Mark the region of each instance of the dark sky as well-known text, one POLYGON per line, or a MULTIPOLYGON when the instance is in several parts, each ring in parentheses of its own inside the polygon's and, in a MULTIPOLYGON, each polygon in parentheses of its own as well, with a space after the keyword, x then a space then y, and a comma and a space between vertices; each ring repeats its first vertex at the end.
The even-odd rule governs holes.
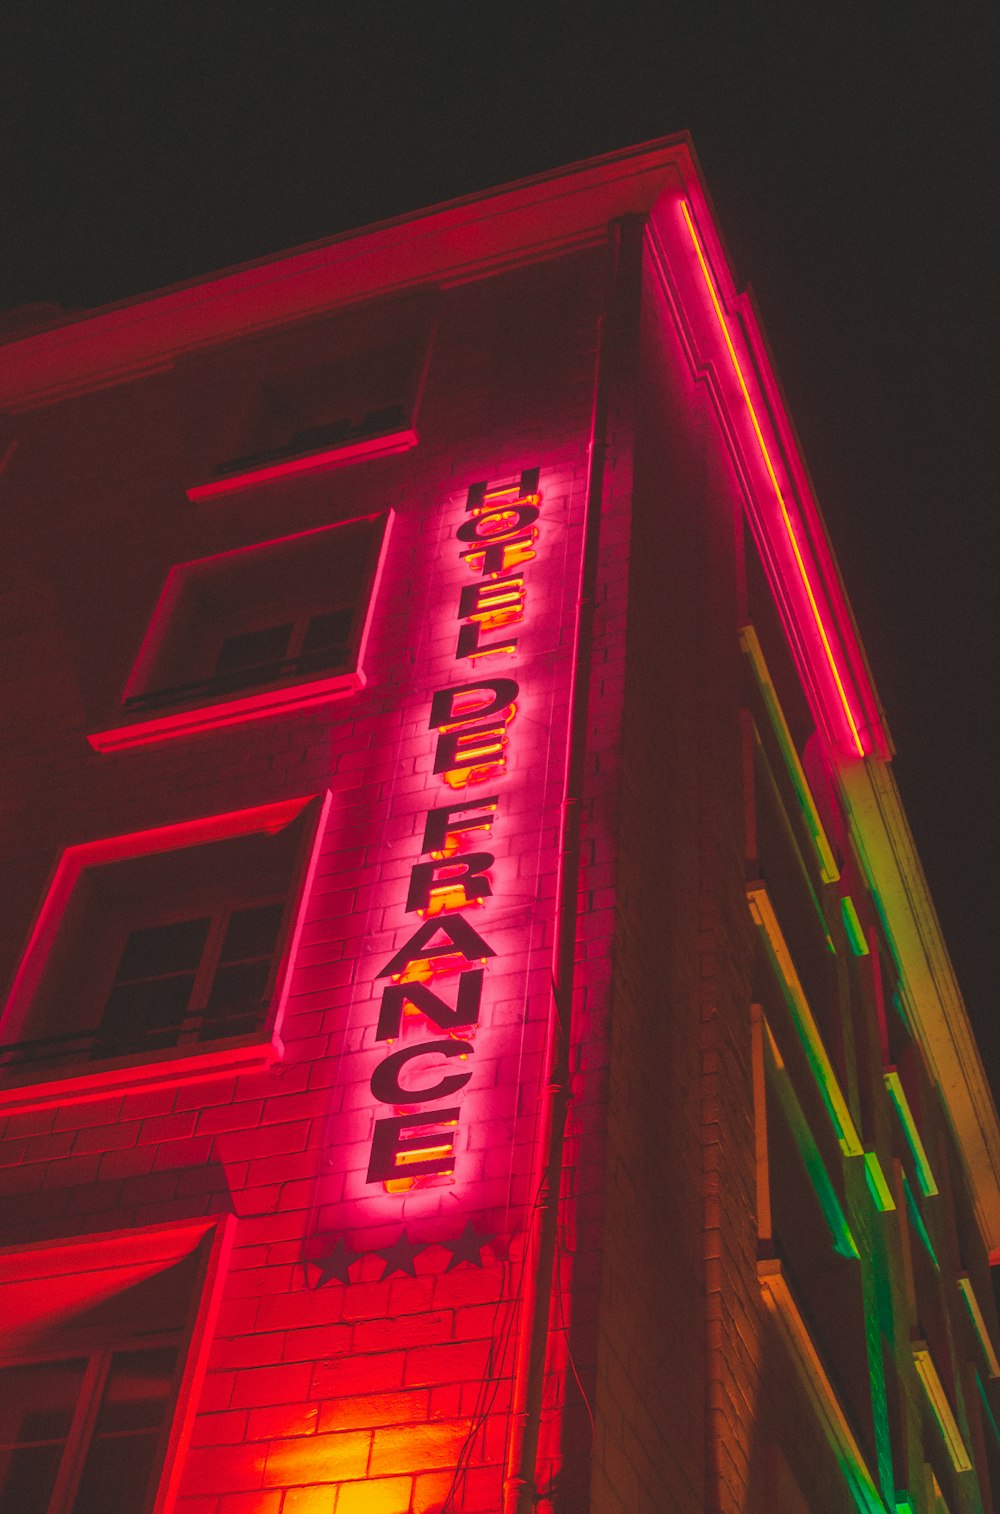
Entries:
POLYGON ((995 636, 1000 536, 994 502, 997 422, 997 22, 993 3, 768 4, 519 3, 292 0, 269 4, 7 0, 0 18, 0 112, 4 231, 0 248, 0 308, 41 299, 87 308, 605 151, 684 129, 692 133, 741 282, 753 285, 899 749, 896 771, 990 1072, 1000 1087, 993 934, 1000 931, 1000 851, 993 775, 998 737, 995 636))

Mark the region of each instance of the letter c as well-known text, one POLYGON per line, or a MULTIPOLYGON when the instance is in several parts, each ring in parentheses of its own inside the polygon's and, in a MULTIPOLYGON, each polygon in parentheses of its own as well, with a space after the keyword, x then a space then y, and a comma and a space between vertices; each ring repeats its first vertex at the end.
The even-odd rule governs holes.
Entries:
POLYGON ((399 1050, 386 1057, 375 1069, 371 1078, 370 1086, 375 1099, 387 1104, 402 1105, 430 1102, 452 1095, 465 1085, 472 1077, 472 1071, 441 1077, 437 1083, 427 1088, 412 1090, 402 1087, 399 1080, 401 1071, 408 1062, 421 1057, 435 1054, 448 1058, 472 1055, 473 1048, 470 1042, 444 1039, 399 1050))

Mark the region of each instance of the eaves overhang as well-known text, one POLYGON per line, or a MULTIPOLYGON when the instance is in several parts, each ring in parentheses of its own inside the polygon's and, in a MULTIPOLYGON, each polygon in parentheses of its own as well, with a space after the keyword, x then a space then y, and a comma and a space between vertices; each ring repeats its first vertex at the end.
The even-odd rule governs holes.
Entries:
POLYGON ((667 187, 698 183, 698 172, 688 138, 673 136, 351 232, 142 297, 86 313, 4 345, 0 376, 0 409, 18 412, 170 367, 178 356, 352 305, 423 287, 444 287, 604 241, 609 222, 628 214, 645 215, 667 187))

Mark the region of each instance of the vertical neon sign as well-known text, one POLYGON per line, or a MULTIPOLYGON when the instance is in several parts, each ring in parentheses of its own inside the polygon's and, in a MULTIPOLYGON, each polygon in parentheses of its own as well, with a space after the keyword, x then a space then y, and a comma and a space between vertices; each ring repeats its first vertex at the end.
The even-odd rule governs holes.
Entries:
MULTIPOLYGON (((393 1107, 393 1114, 376 1116, 366 1180, 392 1193, 453 1176, 455 1164, 455 1137, 462 1105, 452 1102, 475 1075, 465 1064, 475 1055, 470 1036, 480 1021, 487 964, 497 952, 469 920, 493 894, 494 853, 477 849, 492 835, 502 800, 499 792, 433 807, 426 814, 419 860, 412 865, 403 912, 420 916, 422 923, 379 971, 378 980, 390 979, 383 989, 375 1039, 392 1048, 407 1016, 421 1016, 438 1036, 387 1052, 371 1073, 369 1088, 375 1104, 393 1107), (448 998, 440 980, 458 978, 448 998)), ((436 734, 433 775, 453 792, 501 784, 506 769, 509 728, 517 710, 519 684, 508 674, 493 676, 497 663, 517 657, 517 626, 526 616, 525 566, 534 559, 541 503, 538 469, 522 473, 518 483, 494 488, 480 482, 468 490, 465 519, 456 531, 462 563, 479 580, 461 587, 455 660, 473 665, 476 680, 439 688, 432 694, 428 725, 436 734)))

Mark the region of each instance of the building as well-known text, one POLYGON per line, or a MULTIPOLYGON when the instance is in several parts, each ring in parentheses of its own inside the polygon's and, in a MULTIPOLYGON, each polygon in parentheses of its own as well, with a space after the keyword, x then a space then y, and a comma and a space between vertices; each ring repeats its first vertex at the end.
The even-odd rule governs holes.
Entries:
POLYGON ((672 138, 114 307, 10 333, 0 371, 5 524, 4 1009, 0 1041, 0 1514, 585 1514, 968 1514, 1000 1508, 999 1361, 989 1266, 1000 1245, 1000 1128, 895 786, 888 732, 752 305, 736 290, 689 145, 672 138))

